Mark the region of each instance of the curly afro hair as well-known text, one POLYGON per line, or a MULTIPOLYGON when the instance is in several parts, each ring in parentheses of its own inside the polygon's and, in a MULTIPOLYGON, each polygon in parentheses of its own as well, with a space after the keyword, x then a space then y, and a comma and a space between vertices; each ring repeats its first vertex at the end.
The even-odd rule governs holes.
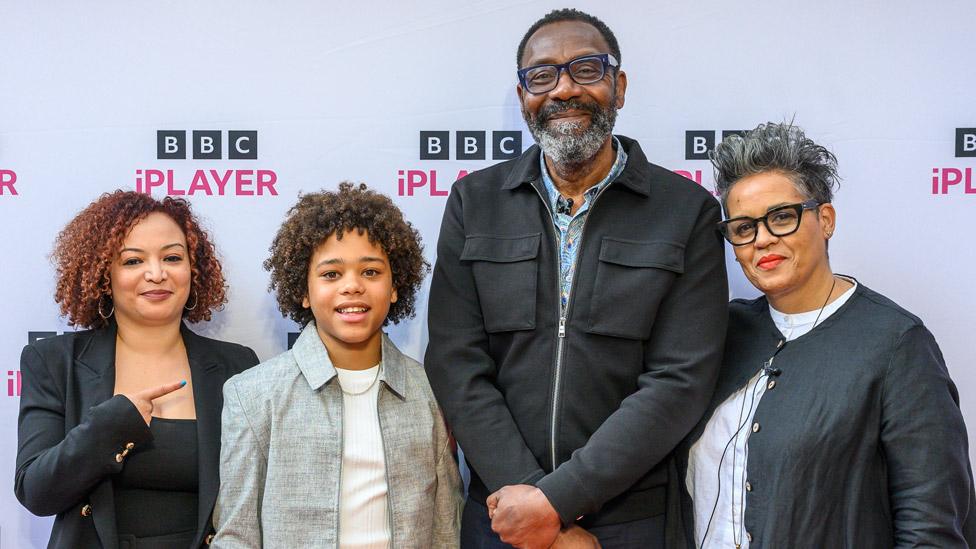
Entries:
POLYGON ((300 195, 297 204, 288 211, 286 218, 269 248, 271 255, 264 263, 264 268, 272 273, 269 289, 275 292, 281 313, 303 326, 313 319, 312 311, 302 306, 308 290, 307 275, 314 250, 334 233, 339 240, 345 232, 355 230, 366 233, 370 242, 379 246, 388 256, 392 273, 392 282, 399 298, 391 306, 383 325, 413 316, 416 295, 430 266, 423 257, 423 249, 419 232, 403 217, 402 213, 389 197, 371 190, 364 184, 355 185, 349 182, 341 182, 338 191, 326 191, 300 195))
POLYGON ((210 319, 212 310, 226 304, 225 281, 215 248, 184 199, 167 197, 158 200, 144 193, 118 190, 104 194, 88 206, 66 225, 57 237, 52 255, 57 273, 56 289, 54 298, 70 325, 86 328, 100 328, 109 323, 99 312, 99 307, 111 294, 110 268, 113 262, 118 258, 125 239, 132 227, 151 213, 160 212, 171 217, 182 230, 186 238, 192 275, 190 293, 196 299, 193 310, 183 312, 183 317, 191 323, 210 319))

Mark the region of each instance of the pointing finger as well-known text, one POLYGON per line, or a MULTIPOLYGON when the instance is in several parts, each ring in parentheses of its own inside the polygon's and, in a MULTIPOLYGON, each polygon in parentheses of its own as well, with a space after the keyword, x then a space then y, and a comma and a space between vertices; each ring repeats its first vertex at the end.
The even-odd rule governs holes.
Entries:
POLYGON ((177 390, 185 386, 187 382, 183 380, 178 382, 166 384, 158 387, 145 390, 138 395, 150 401, 168 394, 177 390))

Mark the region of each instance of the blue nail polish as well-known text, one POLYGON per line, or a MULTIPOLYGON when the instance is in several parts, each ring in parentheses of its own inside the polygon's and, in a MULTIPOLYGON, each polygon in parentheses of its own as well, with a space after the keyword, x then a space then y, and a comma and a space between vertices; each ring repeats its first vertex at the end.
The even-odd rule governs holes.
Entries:
POLYGON ((186 385, 187 383, 187 381, 186 380, 182 380, 181 383, 181 387, 186 385))

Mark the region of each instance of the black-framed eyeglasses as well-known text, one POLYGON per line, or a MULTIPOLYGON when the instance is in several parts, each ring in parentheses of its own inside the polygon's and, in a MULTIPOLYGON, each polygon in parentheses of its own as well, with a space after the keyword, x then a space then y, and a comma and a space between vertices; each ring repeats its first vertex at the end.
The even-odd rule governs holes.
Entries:
POLYGON ((593 84, 603 79, 609 67, 616 69, 619 67, 619 61, 611 54, 595 54, 578 57, 562 64, 544 64, 523 68, 517 72, 519 81, 523 89, 534 95, 546 93, 556 88, 563 70, 567 70, 574 82, 581 85, 593 84))
POLYGON ((822 203, 814 199, 800 203, 785 205, 771 209, 763 216, 756 218, 744 216, 729 219, 718 223, 718 228, 727 241, 734 246, 740 246, 752 243, 756 240, 760 221, 764 225, 769 233, 778 237, 786 236, 796 232, 799 228, 803 211, 818 208, 822 203))

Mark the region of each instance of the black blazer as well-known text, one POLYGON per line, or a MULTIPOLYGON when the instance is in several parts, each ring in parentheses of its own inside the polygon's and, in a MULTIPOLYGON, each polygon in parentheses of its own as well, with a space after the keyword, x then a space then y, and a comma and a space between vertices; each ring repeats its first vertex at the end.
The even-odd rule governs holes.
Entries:
MULTIPOLYGON (((23 383, 20 404, 15 482, 15 496, 31 512, 40 516, 57 514, 49 542, 49 548, 95 548, 116 549, 119 545, 111 475, 122 471, 125 459, 122 450, 130 443, 136 446, 151 440, 152 435, 135 406, 124 396, 114 396, 116 324, 110 326, 41 340, 25 347, 20 358, 23 383)), ((197 419, 199 467, 199 517, 194 547, 200 546, 213 531, 211 516, 219 485, 218 474, 223 383, 230 377, 259 362, 251 348, 198 336, 184 325, 181 329, 191 371, 197 419)))

